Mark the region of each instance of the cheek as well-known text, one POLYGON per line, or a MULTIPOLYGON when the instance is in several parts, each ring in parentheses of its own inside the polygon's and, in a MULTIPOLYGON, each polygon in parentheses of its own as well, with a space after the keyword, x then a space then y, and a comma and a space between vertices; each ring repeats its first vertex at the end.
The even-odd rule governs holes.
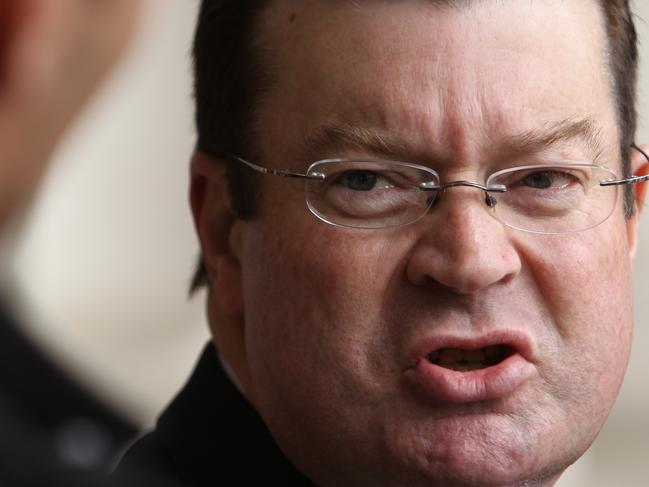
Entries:
POLYGON ((563 410, 583 417, 583 421, 591 422, 596 430, 606 416, 618 392, 627 364, 631 343, 633 311, 632 307, 631 272, 626 235, 618 225, 603 225, 597 229, 573 236, 551 237, 533 240, 523 251, 531 276, 548 315, 553 322, 552 326, 536 332, 555 335, 542 342, 546 344, 543 350, 544 365, 542 370, 549 394, 560 402, 563 410))
POLYGON ((402 264, 400 243, 389 237, 379 238, 371 233, 338 228, 311 219, 277 227, 259 222, 247 250, 247 264, 244 270, 244 289, 246 305, 246 335, 250 360, 263 375, 272 374, 271 369, 278 372, 273 380, 282 381, 281 373, 314 370, 306 390, 324 387, 340 390, 348 388, 371 388, 376 381, 374 369, 376 358, 387 338, 382 313, 387 286, 402 264))
MULTIPOLYGON (((293 445, 295 454, 305 438, 318 438, 321 443, 332 440, 331 431, 345 424, 345 434, 350 438, 367 438, 371 415, 390 394, 396 394, 395 377, 385 356, 389 340, 383 314, 386 286, 399 270, 404 252, 399 241, 392 238, 379 238, 368 233, 336 228, 317 221, 307 221, 294 228, 265 227, 260 223, 248 249, 244 277, 247 353, 255 390, 255 405, 281 445, 293 445)), ((341 448, 333 442, 328 450, 335 453, 341 448)))

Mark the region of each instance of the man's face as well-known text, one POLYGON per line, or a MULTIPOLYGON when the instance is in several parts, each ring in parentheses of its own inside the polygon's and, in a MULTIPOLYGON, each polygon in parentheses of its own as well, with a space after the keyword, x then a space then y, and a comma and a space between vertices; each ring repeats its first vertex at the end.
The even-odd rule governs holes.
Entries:
MULTIPOLYGON (((615 213, 602 225, 584 232, 558 236, 536 235, 507 228, 491 217, 480 192, 469 187, 450 189, 425 219, 396 229, 362 230, 334 227, 317 220, 307 211, 301 183, 272 177, 265 178, 259 218, 240 224, 247 367, 236 372, 250 384, 248 393, 282 449, 299 468, 321 485, 513 485, 526 480, 549 483, 590 445, 608 414, 621 382, 630 348, 632 314, 630 276, 632 228, 624 219, 620 197, 615 213), (513 355, 492 368, 462 373, 434 365, 426 358, 437 349, 481 349, 504 344, 513 355)), ((605 49, 601 14, 593 1, 487 2, 461 9, 436 7, 426 0, 339 2, 280 0, 266 13, 261 41, 266 46, 275 79, 260 109, 261 165, 302 170, 315 159, 365 157, 410 161, 437 169, 443 181, 460 180, 484 181, 490 173, 512 166, 557 160, 594 161, 619 169, 615 112, 603 53, 605 49), (519 144, 526 134, 546 135, 568 121, 594 120, 602 153, 596 153, 582 134, 533 147, 519 144), (397 152, 332 141, 312 148, 306 141, 318 138, 326 126, 398 142, 397 152)))

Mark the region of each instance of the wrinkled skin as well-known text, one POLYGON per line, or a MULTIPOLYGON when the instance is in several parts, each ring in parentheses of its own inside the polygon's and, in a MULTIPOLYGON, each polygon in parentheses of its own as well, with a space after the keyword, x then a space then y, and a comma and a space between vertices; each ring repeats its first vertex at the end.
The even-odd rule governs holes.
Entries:
MULTIPOLYGON (((625 219, 619 192, 616 212, 600 226, 578 234, 541 236, 509 229, 490 216, 478 191, 456 187, 427 217, 410 226, 386 230, 353 230, 323 224, 306 210, 300 184, 271 176, 264 179, 259 216, 243 222, 229 216, 223 171, 218 162, 198 153, 194 160, 192 203, 212 285, 208 307, 215 340, 248 396, 289 458, 317 484, 325 486, 478 486, 553 485, 560 473, 586 450, 599 431, 617 395, 627 362, 632 336, 631 268, 636 236, 636 218, 625 219), (530 340, 530 376, 511 392, 485 401, 445 402, 413 388, 407 376, 412 347, 435 336, 477 337, 496 330, 513 330, 530 340)), ((605 67, 602 17, 592 1, 488 2, 464 9, 439 8, 424 0, 339 2, 280 0, 265 14, 261 41, 272 58, 274 81, 259 110, 261 164, 282 168, 304 169, 303 142, 326 124, 352 124, 399 141, 400 151, 389 158, 429 164, 446 180, 482 180, 493 171, 531 160, 597 160, 619 170, 619 147, 614 106, 605 67), (595 154, 581 136, 523 152, 510 145, 513 135, 545 130, 561 121, 591 117, 597 124, 601 154, 595 154)), ((388 157, 361 147, 341 146, 307 156, 310 160, 338 157, 388 157)), ((635 170, 641 170, 642 159, 634 158, 635 170)))

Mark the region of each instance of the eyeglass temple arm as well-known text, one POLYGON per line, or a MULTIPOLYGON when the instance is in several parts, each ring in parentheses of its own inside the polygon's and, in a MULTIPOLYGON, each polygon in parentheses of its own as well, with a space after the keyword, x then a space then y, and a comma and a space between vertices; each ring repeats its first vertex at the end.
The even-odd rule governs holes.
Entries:
MULTIPOLYGON (((630 178, 626 178, 617 180, 606 180, 600 181, 600 186, 628 185, 632 184, 636 184, 644 182, 649 181, 649 175, 642 176, 634 176, 630 178)), ((647 160, 649 163, 649 155, 634 143, 631 147, 641 153, 647 160)))
MULTIPOLYGON (((240 162, 252 169, 263 174, 268 174, 276 176, 302 179, 313 180, 323 180, 327 177, 321 173, 304 174, 287 170, 262 167, 239 157, 231 157, 229 158, 240 162)), ((506 187, 501 185, 485 186, 477 183, 466 181, 455 181, 446 184, 424 183, 420 184, 420 189, 425 190, 442 190, 450 187, 461 186, 471 186, 485 191, 496 192, 506 192, 506 187)), ((616 180, 604 180, 600 181, 600 186, 629 185, 649 181, 649 175, 646 175, 616 180)), ((631 146, 638 151, 649 161, 649 155, 635 144, 631 146)))
POLYGON ((267 174, 277 176, 313 180, 324 180, 326 175, 319 173, 306 174, 280 169, 275 169, 263 167, 250 162, 238 157, 231 157, 231 159, 241 162, 252 169, 263 174, 267 174))

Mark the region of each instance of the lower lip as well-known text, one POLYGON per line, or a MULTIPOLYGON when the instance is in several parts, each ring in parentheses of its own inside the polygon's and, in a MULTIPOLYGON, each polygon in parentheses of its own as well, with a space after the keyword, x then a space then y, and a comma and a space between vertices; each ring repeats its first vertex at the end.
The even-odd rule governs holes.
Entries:
POLYGON ((422 357, 416 365, 405 371, 407 378, 422 392, 429 398, 437 402, 450 403, 467 403, 499 398, 510 395, 525 383, 534 374, 534 366, 519 354, 514 354, 497 365, 473 371, 461 372, 445 368, 434 364, 422 357))

